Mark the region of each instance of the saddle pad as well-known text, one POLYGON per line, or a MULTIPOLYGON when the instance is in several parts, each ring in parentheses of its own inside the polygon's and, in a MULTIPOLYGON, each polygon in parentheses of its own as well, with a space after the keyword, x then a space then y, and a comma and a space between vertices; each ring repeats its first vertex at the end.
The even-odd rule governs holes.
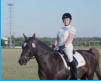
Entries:
POLYGON ((83 57, 79 52, 75 52, 75 54, 73 55, 75 59, 76 59, 78 63, 77 68, 78 68, 85 65, 86 63, 83 57))
MULTIPOLYGON (((86 63, 83 57, 80 53, 76 52, 75 53, 74 55, 73 55, 75 59, 76 59, 78 63, 77 68, 78 68, 85 65, 86 63)), ((61 57, 63 61, 66 68, 69 69, 70 69, 69 65, 68 67, 67 64, 63 56, 63 54, 59 53, 59 54, 61 57)))

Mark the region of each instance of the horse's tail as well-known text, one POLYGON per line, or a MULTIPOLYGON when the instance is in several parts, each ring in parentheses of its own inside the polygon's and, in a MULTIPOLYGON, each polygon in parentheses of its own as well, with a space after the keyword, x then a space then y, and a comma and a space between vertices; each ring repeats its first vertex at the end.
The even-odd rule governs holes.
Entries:
POLYGON ((100 57, 100 55, 98 50, 95 48, 90 48, 89 51, 94 55, 95 55, 97 63, 96 69, 96 73, 98 77, 99 80, 101 80, 101 72, 99 64, 100 59, 99 61, 100 57))
POLYGON ((96 48, 90 48, 89 50, 91 53, 92 54, 96 57, 96 61, 99 62, 99 55, 100 57, 99 52, 96 48))

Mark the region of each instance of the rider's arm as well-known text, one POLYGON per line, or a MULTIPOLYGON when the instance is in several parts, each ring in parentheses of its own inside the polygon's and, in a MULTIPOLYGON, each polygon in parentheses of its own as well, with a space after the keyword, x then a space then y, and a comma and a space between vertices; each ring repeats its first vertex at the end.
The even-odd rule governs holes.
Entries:
POLYGON ((73 27, 71 27, 69 34, 68 39, 65 44, 65 47, 69 45, 72 41, 76 32, 76 29, 73 27))
POLYGON ((74 35, 74 34, 70 32, 69 37, 68 35, 68 39, 65 44, 65 47, 69 45, 67 44, 69 44, 72 42, 74 35))
POLYGON ((58 35, 54 43, 54 45, 57 46, 58 42, 58 35))

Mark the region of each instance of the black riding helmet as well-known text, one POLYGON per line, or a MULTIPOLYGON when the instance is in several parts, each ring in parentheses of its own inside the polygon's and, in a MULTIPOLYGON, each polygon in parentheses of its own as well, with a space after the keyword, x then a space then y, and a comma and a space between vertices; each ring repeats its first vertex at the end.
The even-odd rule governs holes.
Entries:
POLYGON ((72 17, 70 13, 64 13, 62 17, 62 21, 63 20, 66 18, 70 18, 71 21, 72 19, 72 17))

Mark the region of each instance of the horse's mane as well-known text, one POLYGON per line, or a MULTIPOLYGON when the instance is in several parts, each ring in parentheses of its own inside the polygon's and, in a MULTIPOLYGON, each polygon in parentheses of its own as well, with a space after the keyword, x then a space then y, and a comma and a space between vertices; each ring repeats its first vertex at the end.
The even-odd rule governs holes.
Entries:
MULTIPOLYGON (((47 49, 47 50, 52 52, 54 50, 52 48, 47 45, 47 44, 40 40, 36 38, 35 41, 36 39, 36 41, 42 48, 47 49)), ((33 39, 33 37, 29 37, 28 40, 25 41, 29 41, 33 39)))
POLYGON ((41 48, 44 48, 48 50, 49 51, 50 50, 52 52, 54 50, 42 41, 38 39, 36 39, 39 45, 43 47, 41 48))
POLYGON ((49 60, 53 60, 53 58, 55 62, 58 58, 58 62, 62 63, 60 62, 63 62, 60 60, 62 60, 60 56, 57 51, 55 51, 50 47, 42 41, 38 39, 36 39, 38 43, 42 48, 47 49, 45 50, 49 53, 47 54, 53 55, 50 57, 53 57, 49 60))

